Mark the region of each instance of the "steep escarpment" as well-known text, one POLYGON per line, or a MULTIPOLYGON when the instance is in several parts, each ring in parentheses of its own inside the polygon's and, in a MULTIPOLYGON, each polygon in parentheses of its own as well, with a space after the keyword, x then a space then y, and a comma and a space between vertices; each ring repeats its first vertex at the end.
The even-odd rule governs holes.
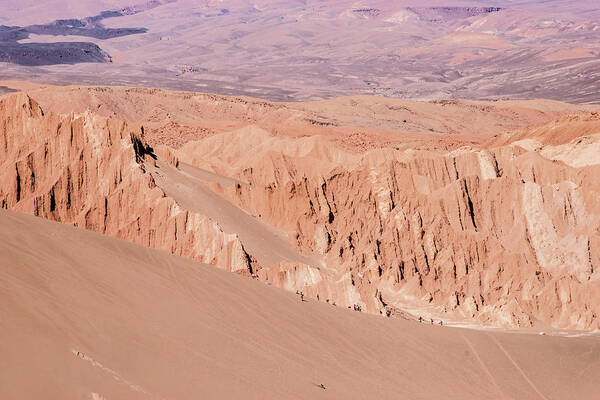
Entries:
POLYGON ((0 143, 0 207, 15 210, 53 220, 68 223, 151 247, 157 248, 236 271, 249 272, 248 257, 236 235, 224 232, 215 222, 205 216, 182 209, 157 186, 150 174, 145 172, 145 163, 153 163, 155 156, 139 131, 133 131, 122 121, 102 118, 91 113, 60 115, 50 113, 46 115, 34 100, 23 94, 14 94, 0 101, 0 120, 2 124, 0 143))
MULTIPOLYGON (((183 160, 238 177, 250 185, 224 188, 223 194, 242 207, 287 231, 300 249, 322 255, 329 275, 310 281, 297 279, 298 267, 282 265, 266 274, 268 279, 286 287, 300 289, 312 296, 335 301, 339 305, 358 304, 372 312, 412 310, 451 319, 470 319, 493 325, 530 326, 540 322, 558 327, 583 329, 599 327, 600 303, 600 199, 599 164, 584 161, 594 136, 573 139, 589 141, 579 154, 575 143, 565 148, 542 143, 534 149, 524 146, 520 132, 506 138, 506 143, 446 151, 431 149, 376 150, 359 156, 347 153, 322 138, 277 139, 253 129, 242 132, 248 141, 238 140, 241 131, 185 145, 179 153, 183 160)), ((553 138, 562 130, 568 130, 570 118, 556 120, 553 138)), ((595 125, 597 116, 575 117, 583 125, 595 125)))
MULTIPOLYGON (((148 145, 140 127, 87 111, 80 114, 45 114, 35 101, 22 94, 9 95, 0 102, 2 129, 0 153, 0 206, 82 227, 243 273, 283 288, 344 307, 359 306, 373 313, 407 313, 453 321, 468 321, 492 325, 513 326, 549 325, 562 328, 587 329, 599 328, 600 302, 600 192, 598 152, 600 145, 599 115, 579 110, 573 115, 499 134, 497 128, 473 141, 456 140, 451 134, 415 138, 409 134, 377 134, 361 128, 302 125, 294 113, 282 114, 282 106, 263 109, 263 119, 272 121, 287 114, 298 127, 288 132, 286 124, 273 131, 261 119, 237 120, 231 131, 214 132, 198 141, 186 141, 177 150, 160 144, 155 150, 148 145), (351 144, 356 133, 358 139, 373 135, 373 145, 351 144)), ((367 98, 344 118, 366 121, 367 98)), ((193 120, 194 96, 179 99, 188 106, 185 117, 193 120)), ((216 107, 202 109, 217 122, 216 107)), ((316 103, 297 107, 307 107, 316 115, 316 103)))

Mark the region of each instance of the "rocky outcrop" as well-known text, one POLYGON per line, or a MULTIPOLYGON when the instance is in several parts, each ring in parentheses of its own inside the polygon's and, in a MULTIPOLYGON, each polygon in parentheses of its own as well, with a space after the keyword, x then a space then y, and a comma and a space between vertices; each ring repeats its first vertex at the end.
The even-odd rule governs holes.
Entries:
POLYGON ((152 149, 146 144, 140 131, 133 131, 122 121, 102 118, 90 113, 62 115, 45 114, 36 102, 24 94, 10 95, 0 102, 0 119, 2 126, 0 141, 0 206, 92 230, 222 267, 231 270, 249 274, 248 258, 241 243, 235 234, 224 233, 217 223, 205 216, 182 209, 173 199, 167 197, 145 170, 145 163, 152 162, 155 156, 152 149))
POLYGON ((540 323, 562 328, 583 329, 600 328, 600 187, 597 157, 599 118, 592 113, 564 117, 544 124, 494 136, 489 143, 461 146, 451 138, 448 143, 397 138, 392 143, 378 142, 376 146, 347 146, 348 135, 337 135, 323 126, 324 135, 276 135, 256 124, 187 143, 177 150, 160 145, 153 149, 146 143, 142 128, 89 112, 78 114, 45 114, 35 101, 21 93, 0 100, 0 206, 97 231, 245 274, 283 288, 343 307, 359 306, 370 313, 412 313, 424 316, 505 326, 529 326, 540 323), (204 169, 196 176, 185 167, 188 163, 204 169), (296 248, 288 248, 281 237, 285 232, 296 248))
MULTIPOLYGON (((467 147, 452 151, 428 150, 380 150, 358 157, 333 148, 331 143, 321 140, 306 146, 306 139, 274 144, 274 137, 261 138, 251 131, 252 141, 235 140, 239 132, 186 145, 180 150, 189 162, 194 162, 193 153, 206 164, 245 180, 251 185, 223 190, 225 195, 240 206, 287 231, 300 249, 324 255, 326 268, 318 271, 306 266, 282 264, 270 272, 263 272, 266 278, 280 286, 328 299, 344 306, 356 304, 371 312, 401 309, 419 309, 420 313, 505 326, 530 326, 539 322, 563 328, 587 329, 600 327, 600 212, 599 183, 600 164, 589 162, 589 146, 566 145, 568 149, 541 143, 533 150, 521 147, 522 137, 517 134, 502 145, 467 147), (246 150, 257 157, 243 157, 246 150), (271 153, 263 149, 280 149, 271 153)), ((569 127, 568 118, 553 129, 555 133, 569 127)), ((587 124, 595 124, 595 117, 588 117, 587 124)))

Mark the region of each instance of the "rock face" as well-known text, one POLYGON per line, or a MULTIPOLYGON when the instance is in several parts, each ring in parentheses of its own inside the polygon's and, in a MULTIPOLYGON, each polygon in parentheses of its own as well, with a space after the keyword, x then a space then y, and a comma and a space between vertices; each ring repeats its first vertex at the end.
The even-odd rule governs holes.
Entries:
POLYGON ((599 327, 600 299, 600 196, 600 163, 589 153, 600 140, 594 135, 572 139, 573 134, 564 137, 572 143, 556 143, 556 134, 568 131, 573 122, 581 125, 575 132, 593 131, 600 126, 598 116, 561 119, 533 131, 538 133, 534 148, 517 133, 496 138, 490 146, 466 147, 451 151, 429 150, 376 150, 359 155, 346 153, 323 140, 309 139, 276 139, 254 128, 189 143, 178 151, 182 160, 210 165, 216 170, 246 181, 251 185, 223 190, 226 196, 255 215, 260 215, 291 234, 300 249, 322 255, 331 274, 313 273, 296 265, 280 265, 276 271, 266 272, 267 278, 284 287, 301 289, 313 296, 335 301, 340 305, 360 304, 364 309, 374 312, 420 309, 421 315, 444 315, 448 318, 474 319, 487 324, 507 326, 532 326, 536 321, 559 327, 582 329, 599 327), (543 131, 554 140, 555 145, 545 145, 543 131))
POLYGON ((10 95, 0 102, 0 118, 2 122, 0 159, 0 206, 77 226, 213 264, 235 271, 249 271, 247 256, 235 234, 225 234, 215 222, 204 216, 183 210, 158 187, 151 176, 145 172, 144 162, 153 162, 154 155, 151 148, 146 145, 140 131, 132 132, 123 121, 99 117, 89 112, 79 115, 67 115, 45 114, 36 102, 24 94, 10 95))
MULTIPOLYGON (((0 206, 93 230, 248 275, 280 287, 344 307, 359 306, 372 313, 400 313, 510 327, 540 324, 573 329, 599 329, 600 325, 600 165, 598 158, 600 122, 598 115, 579 109, 572 115, 534 113, 535 125, 502 132, 497 126, 485 141, 483 133, 471 140, 430 136, 398 135, 386 142, 386 134, 369 131, 364 105, 339 105, 341 100, 323 103, 322 125, 303 120, 306 111, 317 117, 317 104, 296 105, 293 112, 281 105, 271 105, 244 126, 238 115, 233 131, 216 132, 198 141, 179 142, 177 150, 159 144, 155 152, 146 142, 141 127, 87 111, 80 114, 45 114, 35 101, 23 94, 11 94, 0 101, 0 206), (344 126, 332 128, 331 122, 337 106, 344 110, 344 126), (284 114, 286 123, 274 129, 274 121, 284 114), (374 137, 372 146, 354 138, 374 137), (359 128, 344 127, 356 120, 359 128)), ((204 108, 187 98, 215 121, 224 98, 216 97, 213 109, 208 96, 203 96, 204 108)), ((478 118, 490 118, 488 106, 453 103, 451 107, 465 107, 478 118)), ((414 103, 414 110, 430 106, 414 103)), ((185 110, 189 122, 194 110, 185 110)), ((395 116, 387 107, 385 116, 395 116)), ((502 124, 512 124, 502 116, 502 124)), ((118 111, 118 100, 111 107, 118 111)))

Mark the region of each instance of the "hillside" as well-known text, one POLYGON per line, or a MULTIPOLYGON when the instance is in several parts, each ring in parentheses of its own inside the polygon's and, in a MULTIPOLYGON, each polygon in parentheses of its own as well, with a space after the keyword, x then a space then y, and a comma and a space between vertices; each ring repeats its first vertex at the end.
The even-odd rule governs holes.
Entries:
POLYGON ((600 376, 600 342, 597 337, 558 337, 458 329, 366 314, 314 301, 301 302, 297 295, 195 262, 93 232, 0 209, 0 354, 0 397, 8 399, 53 398, 92 399, 187 399, 191 397, 263 399, 267 398, 290 399, 438 398, 455 399, 593 399, 600 376))

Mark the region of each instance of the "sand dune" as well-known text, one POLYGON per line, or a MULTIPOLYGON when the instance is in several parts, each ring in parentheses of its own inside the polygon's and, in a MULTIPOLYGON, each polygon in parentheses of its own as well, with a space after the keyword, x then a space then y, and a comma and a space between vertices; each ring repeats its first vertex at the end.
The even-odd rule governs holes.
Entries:
POLYGON ((187 399, 191 398, 300 399, 401 399, 594 399, 600 374, 600 342, 597 337, 567 338, 469 330, 426 325, 416 322, 364 314, 312 301, 302 303, 297 296, 260 283, 162 252, 72 227, 4 210, 0 212, 0 371, 0 397, 7 399, 54 398, 93 399, 187 399))
POLYGON ((201 178, 208 179, 215 179, 216 173, 207 178, 206 173, 190 165, 180 164, 179 170, 165 163, 157 163, 158 168, 152 168, 151 173, 159 186, 181 206, 186 209, 203 214, 215 221, 227 232, 237 234, 243 242, 246 249, 261 265, 270 266, 284 260, 317 265, 321 263, 317 258, 301 254, 299 250, 293 246, 286 234, 250 215, 231 202, 217 194, 208 188, 201 178))

